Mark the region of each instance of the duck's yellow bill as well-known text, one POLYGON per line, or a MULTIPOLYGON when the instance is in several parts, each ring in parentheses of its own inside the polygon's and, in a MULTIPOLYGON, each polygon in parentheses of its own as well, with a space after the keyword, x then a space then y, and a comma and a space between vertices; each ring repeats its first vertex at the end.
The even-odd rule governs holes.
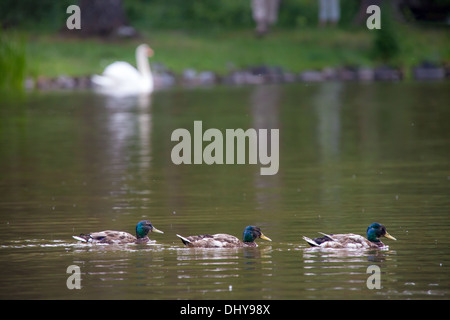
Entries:
POLYGON ((385 236, 384 234, 385 237, 393 240, 398 240, 396 238, 392 236, 388 233, 386 232, 385 236))
POLYGON ((152 232, 161 233, 163 234, 164 232, 160 230, 156 229, 158 228, 153 227, 152 232))
POLYGON ((267 237, 263 234, 261 234, 260 238, 268 241, 273 241, 271 239, 267 237))

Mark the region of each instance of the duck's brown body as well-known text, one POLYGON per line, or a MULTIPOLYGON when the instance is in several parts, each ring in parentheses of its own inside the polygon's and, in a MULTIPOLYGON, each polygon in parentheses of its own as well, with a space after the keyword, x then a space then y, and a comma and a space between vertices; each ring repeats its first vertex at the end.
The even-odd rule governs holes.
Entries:
POLYGON ((304 236, 303 239, 312 247, 332 248, 363 249, 373 249, 387 247, 381 242, 380 237, 385 237, 393 240, 397 240, 387 232, 385 226, 375 222, 370 225, 367 229, 367 238, 360 235, 351 233, 343 234, 326 234, 319 232, 325 236, 323 237, 312 239, 304 236))
POLYGON ((271 239, 262 234, 260 228, 253 226, 249 226, 244 229, 243 241, 239 240, 237 237, 227 234, 222 233, 210 235, 209 234, 199 235, 184 237, 177 234, 177 235, 187 247, 212 248, 230 248, 253 247, 257 247, 255 240, 259 238, 266 240, 271 241, 271 239))
POLYGON ((84 242, 89 243, 116 244, 141 243, 145 243, 149 241, 148 234, 150 232, 164 233, 157 229, 147 220, 143 220, 138 223, 136 227, 136 236, 133 235, 127 232, 121 231, 108 230, 86 234, 81 234, 78 236, 73 236, 74 239, 84 242))
POLYGON ((360 235, 349 233, 351 234, 332 234, 328 236, 323 237, 314 239, 303 237, 304 240, 308 242, 312 246, 316 246, 324 248, 340 248, 357 249, 361 249, 380 248, 386 246, 381 242, 372 242, 360 235))
POLYGON ((109 244, 116 244, 137 243, 145 243, 149 241, 148 235, 142 238, 138 238, 129 233, 120 231, 108 230, 104 230, 106 231, 95 232, 85 235, 78 236, 86 241, 84 242, 91 242, 109 244))
POLYGON ((243 242, 236 237, 228 234, 215 234, 211 235, 205 234, 207 235, 198 235, 194 236, 184 237, 177 235, 187 247, 215 248, 228 248, 251 247, 255 247, 258 245, 254 242, 243 242))

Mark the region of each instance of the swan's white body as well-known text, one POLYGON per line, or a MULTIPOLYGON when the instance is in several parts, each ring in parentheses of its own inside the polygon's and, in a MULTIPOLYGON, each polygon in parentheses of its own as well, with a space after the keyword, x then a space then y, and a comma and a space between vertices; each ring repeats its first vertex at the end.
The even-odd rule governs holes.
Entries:
POLYGON ((152 74, 149 66, 148 58, 153 52, 147 45, 143 44, 136 48, 136 55, 137 69, 128 63, 127 62, 119 61, 113 63, 106 67, 102 75, 95 75, 92 77, 92 81, 95 86, 100 92, 115 95, 131 95, 147 93, 151 93, 154 87, 152 74))

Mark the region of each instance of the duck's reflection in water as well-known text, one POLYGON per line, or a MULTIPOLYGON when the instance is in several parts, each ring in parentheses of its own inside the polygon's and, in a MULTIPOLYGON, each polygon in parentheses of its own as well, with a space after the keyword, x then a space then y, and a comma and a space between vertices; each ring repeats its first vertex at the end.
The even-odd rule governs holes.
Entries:
POLYGON ((192 290, 198 290, 202 292, 232 291, 234 286, 247 282, 243 279, 249 279, 253 281, 272 275, 271 246, 262 248, 261 247, 235 248, 221 248, 217 249, 205 248, 181 248, 177 250, 177 279, 180 285, 188 286, 192 290), (216 279, 213 283, 204 281, 203 280, 212 278, 216 279))

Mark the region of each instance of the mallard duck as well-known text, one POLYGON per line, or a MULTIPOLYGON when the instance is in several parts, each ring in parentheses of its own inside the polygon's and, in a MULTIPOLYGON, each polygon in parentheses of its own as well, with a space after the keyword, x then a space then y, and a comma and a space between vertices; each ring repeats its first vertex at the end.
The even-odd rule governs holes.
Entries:
POLYGON ((253 226, 247 226, 244 231, 243 236, 243 241, 240 241, 237 237, 227 234, 199 235, 186 237, 176 234, 187 247, 215 248, 228 248, 251 247, 257 247, 257 245, 254 241, 258 238, 270 241, 273 241, 264 235, 261 231, 259 227, 253 226))
POLYGON ((323 237, 312 239, 304 236, 303 238, 309 245, 314 247, 333 248, 353 248, 357 249, 376 248, 380 248, 386 246, 378 239, 381 237, 385 237, 393 240, 397 240, 387 232, 385 226, 378 223, 372 223, 367 229, 367 239, 360 235, 354 234, 331 234, 329 235, 319 232, 325 236, 323 237))
POLYGON ((80 241, 85 242, 112 244, 142 243, 145 243, 149 241, 148 234, 150 232, 165 233, 157 229, 148 220, 144 220, 139 222, 136 226, 136 237, 131 234, 127 232, 119 231, 108 230, 86 234, 81 234, 78 236, 73 236, 73 238, 80 241))

